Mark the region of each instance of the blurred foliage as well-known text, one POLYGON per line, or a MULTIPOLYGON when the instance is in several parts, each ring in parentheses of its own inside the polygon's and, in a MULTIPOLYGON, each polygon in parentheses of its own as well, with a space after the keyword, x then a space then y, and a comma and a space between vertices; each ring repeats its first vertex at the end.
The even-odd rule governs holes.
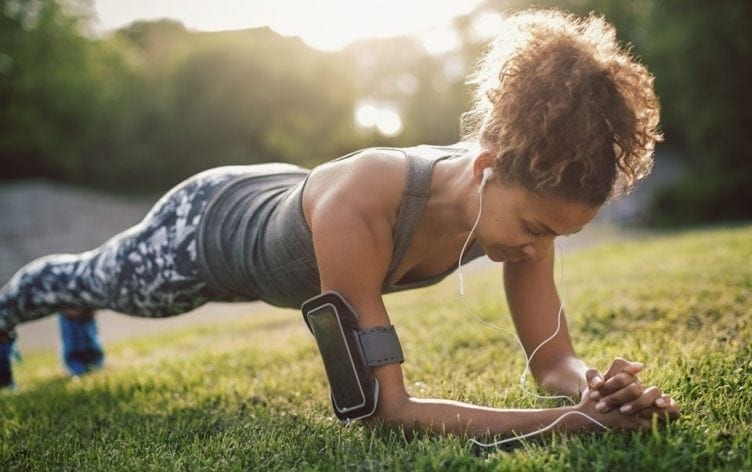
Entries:
MULTIPOLYGON (((350 151, 372 145, 446 144, 459 139, 459 117, 469 106, 469 96, 463 80, 486 40, 474 30, 475 20, 485 12, 511 12, 531 5, 527 0, 487 0, 472 13, 455 19, 453 26, 462 43, 458 50, 430 55, 415 36, 361 40, 335 53, 314 50, 295 37, 284 37, 267 28, 208 33, 190 31, 174 21, 137 22, 101 38, 89 33, 91 0, 0 0, 0 179, 42 177, 127 191, 163 190, 195 172, 218 165, 281 161, 311 166, 350 151), (400 111, 404 129, 392 138, 354 125, 354 110, 364 99, 387 105, 400 111)), ((542 0, 536 6, 559 7, 582 15, 594 10, 616 25, 621 40, 629 43, 654 74, 663 109, 664 146, 685 158, 685 177, 659 193, 654 204, 654 221, 668 223, 752 217, 752 111, 752 38, 752 3, 746 0, 714 2, 695 0, 542 0)))
POLYGON ((128 191, 163 190, 195 172, 217 165, 285 161, 311 166, 359 145, 352 118, 357 89, 344 61, 335 55, 310 49, 297 38, 284 38, 267 28, 217 33, 195 33, 172 21, 137 22, 105 38, 93 39, 84 33, 87 17, 63 6, 75 4, 78 12, 86 11, 89 2, 27 1, 0 0, 0 159, 3 179, 43 176, 54 179, 128 191))
POLYGON ((655 3, 645 22, 656 41, 644 46, 646 58, 654 69, 658 90, 663 98, 664 114, 668 138, 675 138, 683 144, 691 161, 688 175, 657 196, 654 215, 667 223, 749 218, 752 214, 752 61, 752 1, 728 1, 716 2, 665 0, 655 3))

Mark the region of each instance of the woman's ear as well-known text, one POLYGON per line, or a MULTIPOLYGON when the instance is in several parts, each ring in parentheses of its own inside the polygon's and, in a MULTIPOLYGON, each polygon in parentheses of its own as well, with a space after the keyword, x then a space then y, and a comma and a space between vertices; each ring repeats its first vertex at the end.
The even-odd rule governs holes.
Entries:
POLYGON ((496 170, 495 161, 495 157, 492 152, 487 150, 482 150, 476 157, 473 163, 473 176, 479 184, 483 178, 483 173, 484 169, 489 168, 495 171, 496 170))

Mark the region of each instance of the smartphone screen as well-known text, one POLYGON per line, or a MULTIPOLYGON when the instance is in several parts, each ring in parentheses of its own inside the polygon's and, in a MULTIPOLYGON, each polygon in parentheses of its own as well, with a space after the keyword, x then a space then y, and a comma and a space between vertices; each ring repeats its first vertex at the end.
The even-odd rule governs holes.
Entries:
POLYGON ((344 412, 361 407, 366 403, 365 395, 360 384, 356 368, 347 344, 344 331, 333 305, 327 304, 308 314, 309 324, 312 330, 319 348, 332 392, 333 399, 335 406, 339 411, 344 412))

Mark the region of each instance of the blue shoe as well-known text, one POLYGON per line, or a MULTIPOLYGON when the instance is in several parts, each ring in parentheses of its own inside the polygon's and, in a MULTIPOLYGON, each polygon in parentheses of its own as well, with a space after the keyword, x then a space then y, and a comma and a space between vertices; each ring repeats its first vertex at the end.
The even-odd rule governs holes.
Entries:
POLYGON ((0 342, 0 389, 6 389, 15 390, 15 384, 13 379, 11 363, 12 359, 20 360, 20 356, 15 348, 15 338, 12 337, 0 342))
POLYGON ((67 369, 72 376, 79 376, 101 368, 104 361, 104 352, 99 338, 94 316, 83 319, 71 319, 60 313, 59 319, 62 341, 63 360, 67 369))

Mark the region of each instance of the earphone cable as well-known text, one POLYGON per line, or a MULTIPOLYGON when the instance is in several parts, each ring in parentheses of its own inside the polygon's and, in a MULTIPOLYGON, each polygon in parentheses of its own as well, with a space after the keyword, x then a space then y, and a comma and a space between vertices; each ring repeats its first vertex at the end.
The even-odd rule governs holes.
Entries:
MULTIPOLYGON (((556 242, 561 254, 560 258, 562 295, 557 315, 557 323, 555 331, 535 347, 529 356, 528 356, 523 344, 518 336, 511 331, 497 326, 478 317, 467 304, 464 297, 464 280, 462 272, 462 261, 468 245, 480 221, 483 205, 483 196, 482 191, 487 179, 484 178, 478 191, 479 195, 479 212, 460 253, 458 264, 459 288, 459 293, 462 304, 466 311, 475 319, 486 326, 510 334, 517 342, 525 359, 525 366, 520 377, 520 386, 523 393, 538 399, 565 399, 571 402, 572 398, 562 395, 555 395, 547 396, 537 394, 528 390, 525 385, 528 371, 533 358, 544 345, 556 337, 561 329, 563 312, 566 299, 566 288, 564 274, 564 250, 558 240, 556 242)), ((575 415, 583 416, 595 424, 606 430, 611 429, 594 418, 584 413, 577 411, 570 411, 562 415, 550 424, 532 432, 491 443, 483 443, 471 438, 470 442, 482 447, 493 447, 510 442, 524 439, 547 431, 551 429, 568 416, 575 415)))

